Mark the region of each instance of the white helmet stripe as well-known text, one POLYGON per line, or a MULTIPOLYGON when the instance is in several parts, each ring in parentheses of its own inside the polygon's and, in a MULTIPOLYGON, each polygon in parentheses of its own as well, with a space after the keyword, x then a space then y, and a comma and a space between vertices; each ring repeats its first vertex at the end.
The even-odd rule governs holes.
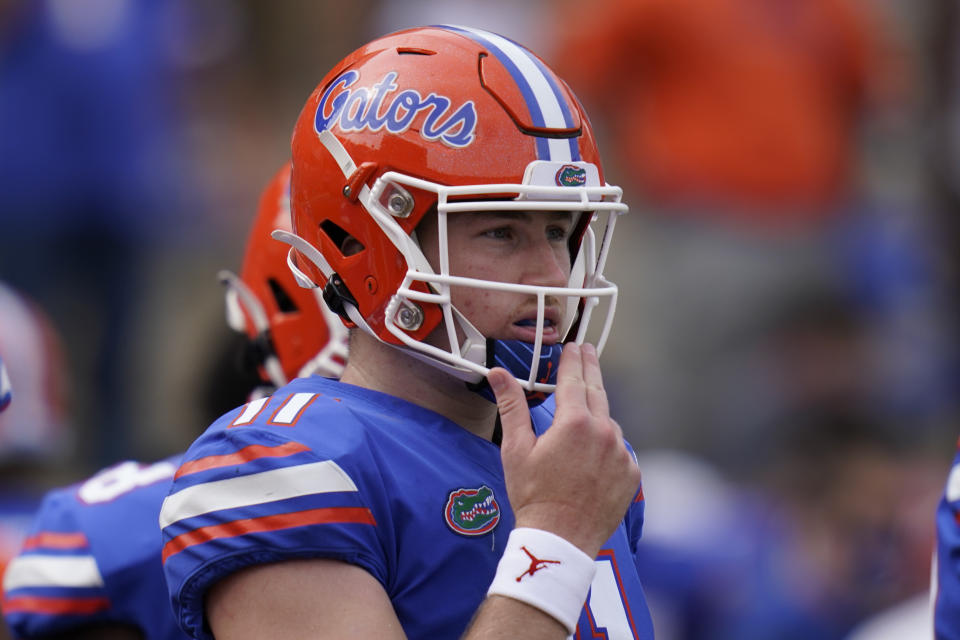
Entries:
MULTIPOLYGON (((440 27, 461 33, 480 43, 491 51, 509 70, 525 100, 534 124, 539 127, 563 129, 573 127, 573 118, 555 80, 540 61, 526 49, 508 39, 493 33, 468 27, 441 24, 440 27)), ((536 146, 539 159, 566 162, 580 160, 579 151, 575 138, 546 138, 538 137, 536 146)))

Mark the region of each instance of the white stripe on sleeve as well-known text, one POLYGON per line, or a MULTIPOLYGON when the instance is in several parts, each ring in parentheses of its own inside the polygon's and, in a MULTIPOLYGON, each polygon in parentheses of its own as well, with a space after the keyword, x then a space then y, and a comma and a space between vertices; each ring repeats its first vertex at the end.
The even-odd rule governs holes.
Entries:
POLYGON ((278 501, 313 494, 337 492, 357 492, 357 487, 347 474, 333 460, 287 467, 191 486, 170 495, 164 500, 159 519, 160 528, 164 528, 178 521, 216 511, 278 501))
POLYGON ((11 561, 4 574, 3 587, 5 591, 27 587, 102 587, 104 583, 93 555, 75 556, 56 556, 36 554, 18 556, 11 561))

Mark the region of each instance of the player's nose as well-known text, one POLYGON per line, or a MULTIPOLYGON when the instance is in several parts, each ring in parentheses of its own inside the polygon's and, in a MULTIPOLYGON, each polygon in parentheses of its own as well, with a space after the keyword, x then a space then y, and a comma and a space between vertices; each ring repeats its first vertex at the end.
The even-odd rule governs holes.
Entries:
POLYGON ((536 241, 529 247, 527 268, 528 278, 528 283, 541 286, 563 287, 568 284, 570 273, 570 262, 569 253, 565 243, 552 242, 545 237, 536 241))

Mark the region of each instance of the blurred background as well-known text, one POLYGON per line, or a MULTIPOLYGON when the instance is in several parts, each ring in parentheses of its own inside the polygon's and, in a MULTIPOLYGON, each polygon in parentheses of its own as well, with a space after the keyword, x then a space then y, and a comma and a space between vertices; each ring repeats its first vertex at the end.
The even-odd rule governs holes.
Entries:
POLYGON ((456 23, 489 28, 536 51, 567 80, 587 108, 599 137, 608 181, 622 186, 632 212, 619 223, 607 274, 622 288, 613 334, 602 359, 615 414, 640 457, 647 505, 643 568, 659 639, 866 638, 868 620, 886 611, 922 611, 933 544, 933 516, 960 433, 958 343, 960 331, 960 7, 951 1, 839 0, 483 0, 385 0, 260 2, 237 0, 0 0, 0 333, 0 345, 18 396, 0 423, 0 460, 11 495, 77 479, 121 458, 152 460, 183 449, 219 414, 244 400, 232 391, 234 336, 226 326, 217 270, 238 267, 260 191, 288 155, 290 132, 304 101, 329 68, 361 43, 392 30, 421 24, 456 23))

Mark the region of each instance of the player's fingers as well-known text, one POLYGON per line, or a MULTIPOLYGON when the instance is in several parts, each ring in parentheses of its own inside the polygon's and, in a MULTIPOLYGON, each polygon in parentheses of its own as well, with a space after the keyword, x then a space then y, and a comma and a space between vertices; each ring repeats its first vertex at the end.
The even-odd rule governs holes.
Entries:
POLYGON ((499 367, 490 370, 486 378, 496 397, 501 422, 502 434, 501 451, 506 453, 516 451, 523 452, 532 447, 535 440, 535 435, 532 429, 529 409, 524 392, 514 377, 504 369, 499 367))
POLYGON ((574 343, 567 343, 563 349, 557 374, 557 385, 554 393, 555 395, 558 415, 570 409, 586 409, 586 403, 583 374, 583 364, 581 346, 574 343))
POLYGON ((597 351, 594 345, 585 342, 581 348, 582 366, 587 406, 592 415, 605 417, 609 415, 609 407, 607 395, 604 386, 597 351))

